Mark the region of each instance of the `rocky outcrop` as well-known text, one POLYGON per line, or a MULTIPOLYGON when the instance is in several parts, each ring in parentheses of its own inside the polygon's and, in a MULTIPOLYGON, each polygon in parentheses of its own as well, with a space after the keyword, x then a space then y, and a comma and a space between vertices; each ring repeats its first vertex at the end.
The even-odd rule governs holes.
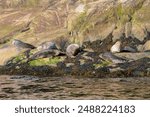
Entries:
POLYGON ((108 35, 112 33, 113 35, 113 40, 115 41, 121 38, 125 33, 125 38, 133 37, 139 39, 137 40, 143 41, 147 38, 149 31, 149 24, 150 22, 148 21, 149 13, 148 15, 149 9, 149 4, 150 4, 148 0, 134 1, 136 0, 121 1, 109 0, 100 1, 102 0, 97 0, 94 2, 87 2, 87 9, 88 10, 83 13, 77 15, 72 21, 72 27, 71 29, 74 33, 74 38, 79 39, 76 37, 80 37, 82 41, 83 40, 87 40, 87 39, 92 41, 97 39, 104 40, 108 35), (76 19, 76 22, 73 22, 73 20, 76 19))
POLYGON ((0 30, 1 34, 0 39, 0 43, 5 43, 13 37, 28 41, 37 45, 45 41, 54 40, 61 36, 67 35, 66 32, 70 34, 70 40, 81 44, 86 41, 104 40, 108 35, 113 34, 113 40, 120 39, 124 33, 126 38, 131 36, 143 41, 148 37, 150 31, 149 12, 150 11, 149 6, 149 0, 142 0, 138 1, 132 0, 125 1, 119 0, 120 1, 112 0, 93 0, 95 1, 88 0, 84 1, 76 0, 71 1, 63 0, 54 0, 56 1, 50 0, 4 0, 6 1, 1 0, 0 3, 1 8, 0 23, 0 30))

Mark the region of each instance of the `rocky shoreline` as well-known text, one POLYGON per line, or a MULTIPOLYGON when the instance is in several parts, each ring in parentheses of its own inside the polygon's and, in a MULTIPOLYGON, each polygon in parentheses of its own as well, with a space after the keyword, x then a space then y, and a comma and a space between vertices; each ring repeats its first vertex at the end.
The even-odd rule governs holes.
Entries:
MULTIPOLYGON (((86 60, 90 62, 86 62, 85 64, 83 59, 75 58, 77 59, 66 59, 65 61, 57 63, 57 66, 51 66, 47 65, 39 66, 31 66, 27 63, 23 63, 15 66, 6 66, 0 67, 0 74, 3 75, 29 75, 36 76, 49 77, 53 77, 72 76, 80 77, 103 78, 110 77, 108 78, 127 77, 149 77, 150 75, 150 69, 149 65, 150 61, 150 58, 144 57, 146 58, 141 58, 141 59, 129 62, 122 63, 116 64, 110 64, 109 66, 109 63, 102 61, 100 59, 97 61, 91 62, 91 60, 86 60)), ((79 54, 78 57, 81 57, 79 54)), ((143 54, 142 52, 141 55, 143 54)))
MULTIPOLYGON (((110 48, 115 45, 115 43, 111 43, 107 44, 111 38, 109 37, 102 42, 97 40, 98 41, 92 42, 87 42, 82 45, 85 48, 79 51, 75 51, 79 48, 70 48, 65 50, 69 52, 70 52, 68 56, 65 52, 59 50, 53 49, 38 51, 33 50, 29 51, 28 55, 32 56, 28 58, 27 58, 25 53, 22 53, 12 59, 9 60, 5 65, 0 67, 0 74, 3 75, 30 75, 34 76, 51 77, 56 77, 69 76, 99 78, 105 78, 110 77, 108 78, 125 77, 149 77, 150 75, 150 52, 146 51, 138 51, 134 52, 130 51, 131 49, 127 51, 122 51, 115 53, 110 52, 110 48), (77 52, 76 54, 74 53, 77 52)), ((143 47, 145 47, 145 44, 143 44, 143 47)), ((123 49, 123 46, 119 47, 123 49)), ((147 50, 148 48, 150 46, 147 46, 147 50)), ((131 37, 130 42, 132 39, 131 37)))

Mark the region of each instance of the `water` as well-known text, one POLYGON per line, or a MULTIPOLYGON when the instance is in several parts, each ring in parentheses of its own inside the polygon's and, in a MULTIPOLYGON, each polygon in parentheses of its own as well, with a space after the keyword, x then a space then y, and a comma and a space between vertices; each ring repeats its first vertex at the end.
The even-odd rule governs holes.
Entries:
POLYGON ((0 76, 0 99, 150 99, 150 78, 114 78, 116 79, 108 78, 103 79, 87 78, 74 78, 70 77, 58 78, 42 78, 27 76, 0 76))

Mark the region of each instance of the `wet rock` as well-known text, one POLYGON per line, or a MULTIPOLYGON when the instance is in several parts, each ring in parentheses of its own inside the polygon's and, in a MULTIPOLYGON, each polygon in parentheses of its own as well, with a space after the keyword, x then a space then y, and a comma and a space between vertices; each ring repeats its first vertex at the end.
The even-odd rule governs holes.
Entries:
POLYGON ((38 46, 37 48, 39 51, 42 50, 48 50, 49 48, 49 50, 53 49, 57 49, 56 44, 50 41, 46 42, 45 42, 38 46))
POLYGON ((121 51, 121 41, 117 41, 111 48, 110 51, 113 53, 117 53, 121 51))
POLYGON ((80 46, 77 44, 71 44, 67 47, 66 52, 67 56, 72 57, 77 55, 81 50, 80 46))

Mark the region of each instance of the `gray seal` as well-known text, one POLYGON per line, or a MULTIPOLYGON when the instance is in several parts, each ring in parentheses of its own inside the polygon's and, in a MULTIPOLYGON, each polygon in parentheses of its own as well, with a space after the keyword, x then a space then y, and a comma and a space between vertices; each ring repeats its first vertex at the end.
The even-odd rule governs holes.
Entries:
POLYGON ((45 42, 39 45, 37 48, 40 52, 40 50, 45 50, 50 49, 48 50, 53 49, 57 49, 56 44, 50 41, 46 42, 45 42))
POLYGON ((117 63, 115 64, 120 63, 128 62, 128 60, 127 59, 116 56, 113 54, 109 52, 105 52, 107 53, 103 53, 99 55, 100 58, 106 60, 113 62, 111 63, 117 63))
POLYGON ((44 58, 54 57, 59 56, 63 56, 66 54, 58 50, 53 50, 45 49, 47 50, 43 50, 39 51, 31 56, 28 60, 28 62, 34 60, 44 58))
POLYGON ((66 48, 66 52, 67 56, 72 57, 76 56, 81 50, 80 46, 77 44, 71 44, 66 48))
POLYGON ((18 50, 23 49, 35 49, 36 47, 32 45, 21 41, 16 39, 15 38, 12 42, 12 43, 18 50))

